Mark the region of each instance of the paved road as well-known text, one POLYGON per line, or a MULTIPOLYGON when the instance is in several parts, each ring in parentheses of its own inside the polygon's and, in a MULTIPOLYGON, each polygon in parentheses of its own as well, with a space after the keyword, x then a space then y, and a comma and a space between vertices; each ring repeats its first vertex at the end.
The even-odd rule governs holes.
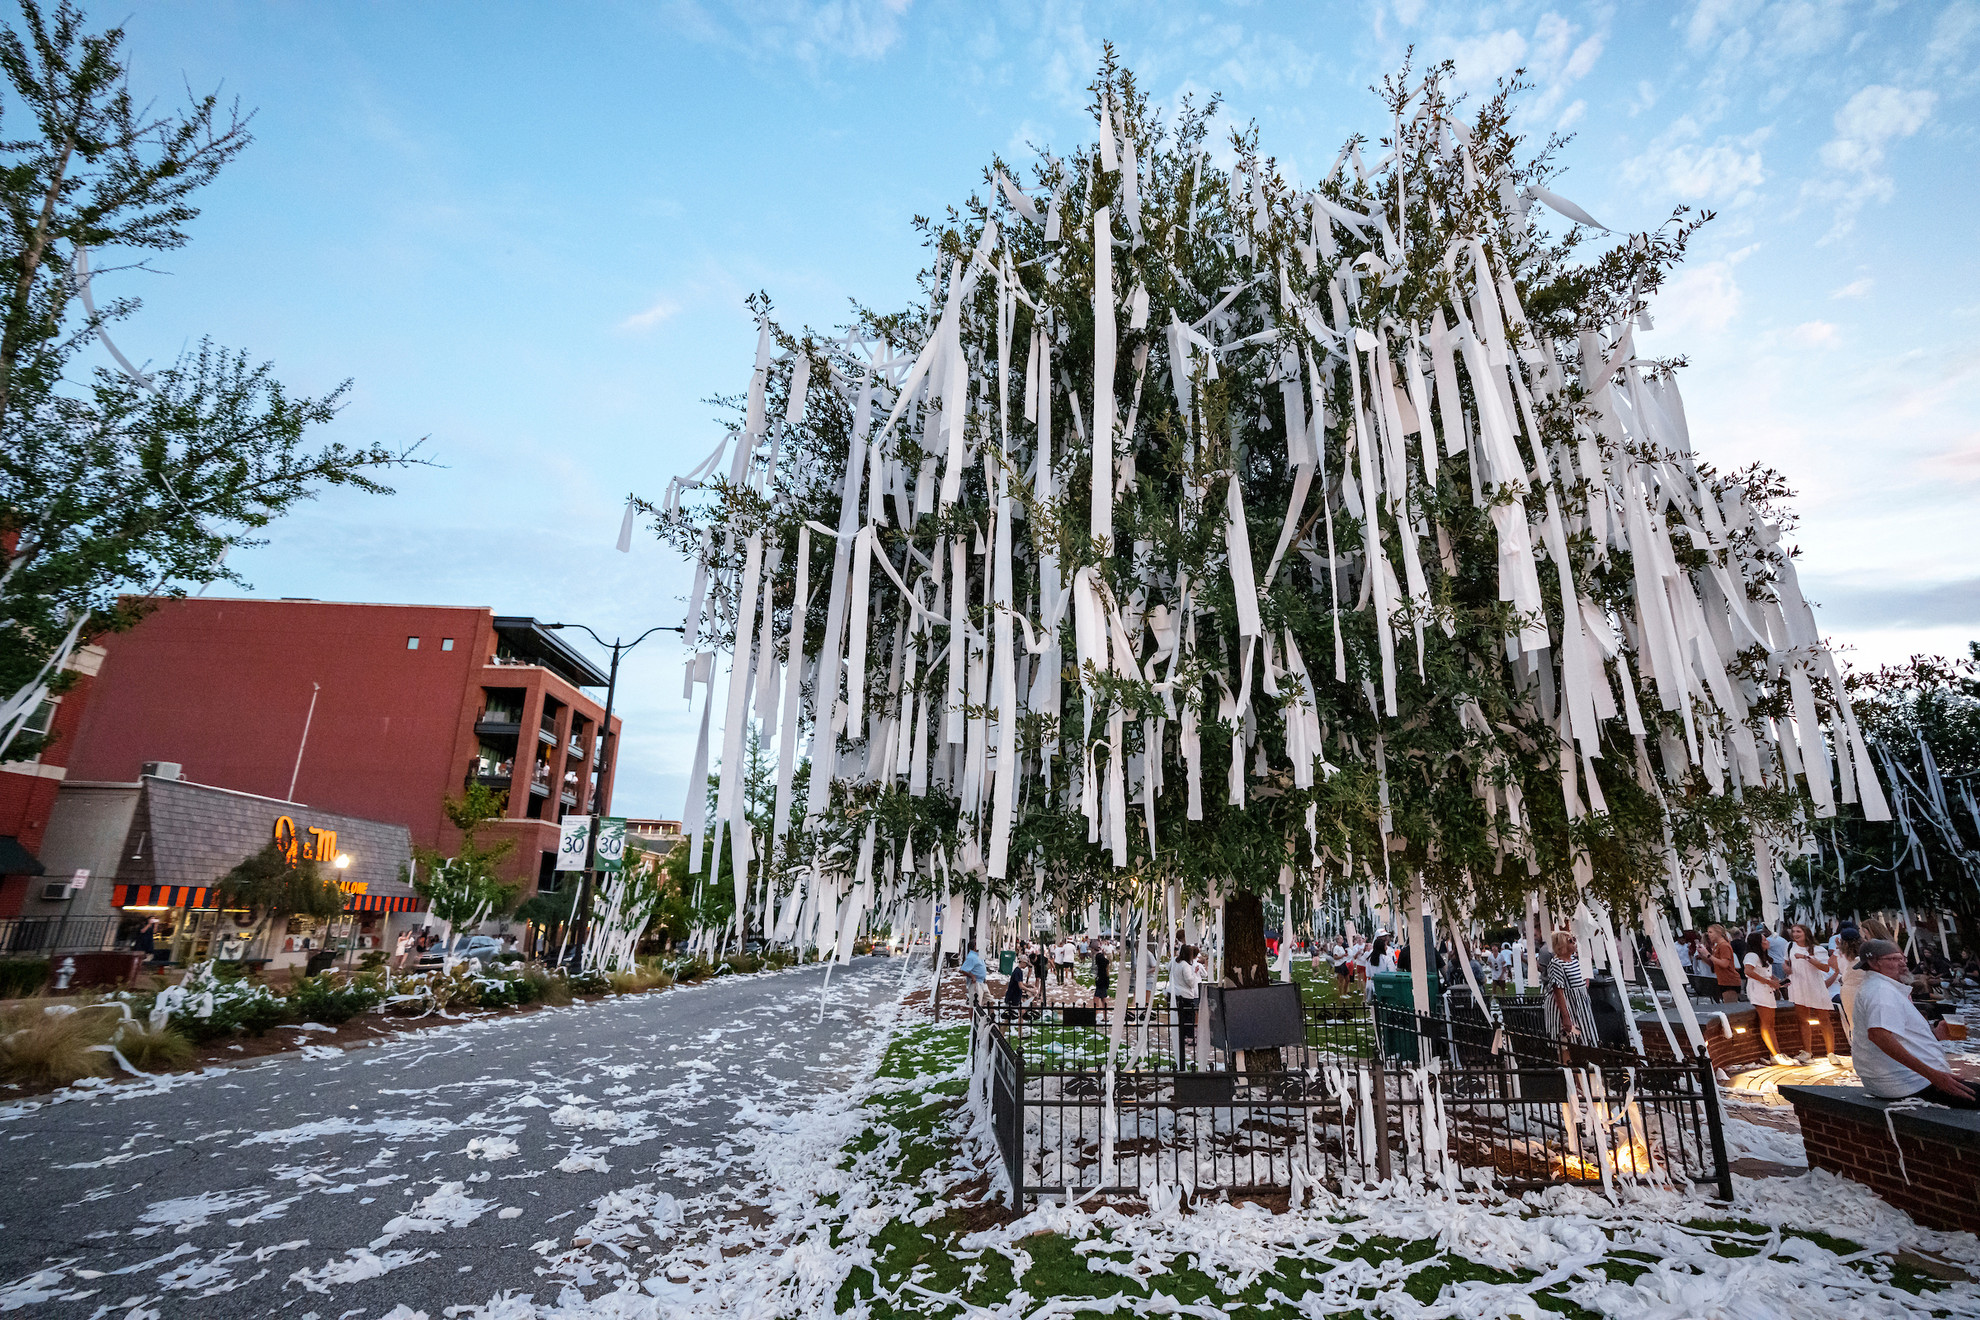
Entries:
POLYGON ((767 1131, 790 1130, 789 1116, 851 1089, 870 1062, 900 986, 897 961, 862 959, 835 971, 822 1022, 819 1017, 821 968, 734 978, 648 996, 465 1023, 350 1053, 319 1048, 149 1089, 142 1083, 67 1102, 0 1106, 0 1310, 67 1316, 383 1316, 402 1302, 438 1317, 447 1305, 485 1302, 505 1288, 551 1303, 572 1287, 594 1297, 616 1276, 639 1279, 670 1224, 759 1213, 743 1201, 762 1197, 762 1170, 748 1167, 767 1131))

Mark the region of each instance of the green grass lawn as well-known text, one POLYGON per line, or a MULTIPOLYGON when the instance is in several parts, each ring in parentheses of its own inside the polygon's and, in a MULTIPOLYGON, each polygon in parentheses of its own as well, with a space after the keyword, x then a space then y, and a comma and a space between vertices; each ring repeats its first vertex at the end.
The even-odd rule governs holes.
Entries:
MULTIPOLYGON (((1412 1239, 1382 1232, 1378 1220, 1308 1214, 1270 1216, 1260 1207, 1212 1206, 1209 1212, 1258 1241, 1265 1255, 1233 1268, 1229 1251, 1213 1269, 1173 1237, 1160 1259, 1135 1261, 1119 1232, 1129 1221, 1108 1210, 1079 1221, 1080 1232, 1043 1231, 999 1243, 970 1237, 1016 1217, 991 1200, 964 1144, 966 1079, 958 1072, 967 1046, 967 1027, 900 1028, 886 1053, 857 1152, 893 1149, 891 1176, 903 1188, 915 1188, 919 1214, 894 1218, 868 1240, 872 1264, 856 1268, 835 1299, 841 1314, 951 1316, 965 1313, 955 1303, 929 1294, 952 1295, 973 1307, 1009 1306, 1026 1315, 1048 1298, 1127 1299, 1114 1314, 1143 1314, 1152 1295, 1234 1317, 1299 1315, 1293 1298, 1325 1296, 1329 1315, 1407 1315, 1461 1284, 1524 1285, 1543 1277, 1535 1269, 1484 1264, 1494 1252, 1467 1241, 1465 1212, 1451 1212, 1446 1226, 1412 1239)), ((1954 1288, 1934 1313, 1971 1314, 1980 1307, 1980 1293, 1971 1284, 1951 1285, 1887 1253, 1837 1261, 1862 1250, 1858 1244, 1814 1229, 1717 1216, 1701 1202, 1697 1214, 1653 1221, 1654 1228, 1691 1253, 1687 1266, 1704 1286, 1718 1282, 1743 1289, 1711 1264, 1768 1253, 1772 1270, 1821 1265, 1828 1291, 1861 1292, 1859 1314, 1898 1313, 1896 1289, 1915 1298, 1954 1288)), ((1667 1268, 1668 1249, 1646 1249, 1643 1217, 1621 1219, 1594 1261, 1533 1291, 1530 1304, 1546 1312, 1590 1317, 1617 1312, 1593 1304, 1598 1290, 1633 1284, 1645 1273, 1667 1268)), ((1547 1238, 1541 1210, 1516 1204, 1470 1210, 1516 1241, 1526 1232, 1547 1238)))

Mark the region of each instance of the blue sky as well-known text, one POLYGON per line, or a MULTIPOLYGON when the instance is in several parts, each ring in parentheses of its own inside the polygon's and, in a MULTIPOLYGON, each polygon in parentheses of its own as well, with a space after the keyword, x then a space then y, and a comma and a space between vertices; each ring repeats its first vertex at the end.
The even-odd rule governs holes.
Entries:
MULTIPOLYGON (((144 95, 220 86, 257 110, 257 145, 207 193, 192 247, 112 286, 147 302, 117 338, 134 358, 167 359, 203 334, 271 360, 295 389, 356 382, 337 432, 349 443, 418 439, 442 467, 403 474, 393 499, 328 496, 273 528, 270 545, 234 558, 260 596, 475 604, 630 633, 680 618, 685 571, 654 544, 611 550, 627 490, 656 495, 719 436, 708 396, 745 385, 755 338, 742 298, 766 289, 786 324, 837 325, 851 299, 890 308, 910 298, 922 253, 909 221, 967 196, 991 151, 1026 162, 1028 142, 1063 148, 1088 140, 1083 89, 1108 38, 1159 102, 1214 88, 1298 180, 1327 167, 1347 133, 1379 126, 1370 86, 1415 44, 1419 60, 1451 57, 1472 87, 1523 64, 1536 86, 1523 111, 1530 131, 1572 130, 1558 189, 1617 230, 1644 229, 1682 203, 1718 211, 1658 309, 1649 347, 1692 360, 1683 382, 1695 440, 1722 467, 1760 459, 1785 471, 1798 491, 1804 577, 1826 630, 1871 664, 1980 637, 1980 260, 1974 246, 1980 171, 1980 4, 1717 0, 1681 5, 1461 4, 944 4, 913 0, 551 5, 147 2, 128 12, 134 87, 144 95)), ((677 815, 693 740, 672 635, 658 635, 627 660, 619 700, 629 729, 616 808, 624 814, 677 815)))

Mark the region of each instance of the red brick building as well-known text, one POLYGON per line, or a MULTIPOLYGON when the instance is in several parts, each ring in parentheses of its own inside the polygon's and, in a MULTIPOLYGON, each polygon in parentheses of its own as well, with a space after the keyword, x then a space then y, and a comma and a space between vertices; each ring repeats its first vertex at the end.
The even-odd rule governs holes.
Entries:
POLYGON ((70 684, 66 692, 49 697, 30 718, 25 732, 35 735, 54 733, 54 741, 42 755, 23 761, 0 762, 0 917, 17 914, 25 884, 39 874, 39 854, 56 797, 67 776, 67 759, 75 743, 75 734, 105 653, 99 646, 79 647, 64 667, 70 684))
MULTIPOLYGON (((475 779, 509 793, 507 819, 484 830, 483 840, 513 836, 518 846, 506 869, 529 884, 551 878, 560 813, 589 813, 610 787, 599 783, 601 703, 583 690, 605 687, 606 674, 534 619, 498 616, 483 608, 199 598, 163 600, 135 629, 100 639, 100 659, 84 700, 73 690, 56 709, 61 737, 46 759, 70 782, 134 782, 147 762, 177 762, 190 781, 407 826, 413 844, 450 852, 459 843, 441 805, 475 779)), ((5 782, 30 776, 0 773, 0 814, 19 796, 15 834, 31 850, 47 811, 34 805, 46 788, 5 782)), ((0 915, 17 909, 26 879, 15 876, 0 893, 0 915)))

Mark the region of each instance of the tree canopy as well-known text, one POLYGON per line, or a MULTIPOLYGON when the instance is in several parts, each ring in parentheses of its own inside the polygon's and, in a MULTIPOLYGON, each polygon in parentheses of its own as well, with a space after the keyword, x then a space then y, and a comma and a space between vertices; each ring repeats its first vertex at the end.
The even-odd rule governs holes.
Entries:
POLYGON ((1472 107, 1450 93, 1448 68, 1399 72, 1379 89, 1378 136, 1355 136, 1316 183, 1289 181, 1250 126, 1211 148, 1214 98, 1165 120, 1110 51, 1090 89, 1098 141, 1023 169, 993 157, 981 193, 921 225, 930 253, 920 305, 859 314, 837 335, 785 329, 762 297, 756 366, 721 445, 647 507, 662 537, 697 563, 686 628, 707 710, 688 797, 689 869, 717 830, 750 832, 755 847, 730 852, 738 877, 753 854, 858 906, 911 893, 1050 894, 1073 906, 1139 892, 1254 894, 1327 883, 1396 900, 1410 882, 1464 912, 1522 915, 1528 894, 1628 913, 1653 897, 1687 908, 1747 867, 1778 897, 1779 859, 1843 801, 1885 809, 1862 734, 1796 580, 1780 475, 1717 469, 1692 449, 1675 362, 1643 357, 1633 340, 1703 216, 1677 209, 1656 229, 1613 237, 1551 188, 1559 142, 1527 143, 1513 128, 1516 81, 1472 107), (741 764, 754 726, 778 746, 773 819, 753 830, 741 793, 696 810, 708 766, 741 764))
POLYGON ((0 749, 16 759, 38 753, 42 740, 19 730, 74 641, 134 623, 147 597, 240 578, 224 558, 295 504, 332 485, 389 494, 372 473, 414 461, 413 448, 315 441, 311 433, 337 415, 349 382, 320 395, 297 394, 278 381, 271 366, 204 339, 167 366, 147 371, 125 359, 107 333, 141 308, 136 297, 96 298, 96 281, 146 269, 149 255, 184 247, 199 211, 195 197, 251 143, 250 116, 208 93, 161 114, 130 92, 122 28, 93 31, 81 9, 63 0, 49 12, 36 0, 21 0, 21 22, 0 29, 0 268, 9 276, 0 288, 0 702, 0 749))

